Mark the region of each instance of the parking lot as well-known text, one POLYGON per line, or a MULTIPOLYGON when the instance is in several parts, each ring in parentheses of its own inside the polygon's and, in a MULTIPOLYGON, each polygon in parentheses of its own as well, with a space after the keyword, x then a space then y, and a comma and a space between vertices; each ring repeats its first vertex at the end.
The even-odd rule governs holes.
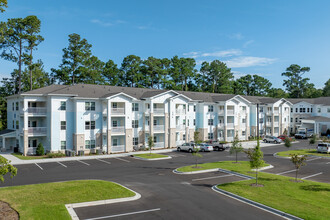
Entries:
MULTIPOLYGON (((7 179, 3 186, 8 186, 83 179, 100 179, 119 183, 143 195, 139 200, 129 202, 107 205, 79 208, 75 210, 80 219, 111 219, 115 218, 126 219, 134 217, 134 219, 175 219, 179 218, 204 219, 215 219, 220 217, 226 219, 278 219, 279 217, 269 213, 214 192, 211 187, 218 184, 241 180, 241 177, 221 172, 216 172, 188 175, 179 175, 172 172, 175 168, 195 163, 195 158, 188 152, 170 152, 164 154, 169 155, 173 158, 168 160, 150 161, 138 160, 131 156, 124 157, 81 160, 39 163, 23 165, 18 165, 18 175, 12 179, 7 179)), ((299 178, 330 183, 330 158, 312 157, 307 160, 307 165, 301 168, 299 172, 299 178)), ((263 148, 265 162, 272 164, 274 168, 263 171, 275 174, 294 177, 295 173, 293 164, 287 159, 277 158, 272 155, 276 152, 287 150, 282 144, 263 148)), ((200 163, 228 160, 234 160, 234 156, 227 151, 202 152, 203 157, 198 159, 200 163)), ((309 147, 306 141, 293 145, 292 149, 304 147, 309 147)), ((245 153, 239 153, 239 160, 247 160, 245 153)))

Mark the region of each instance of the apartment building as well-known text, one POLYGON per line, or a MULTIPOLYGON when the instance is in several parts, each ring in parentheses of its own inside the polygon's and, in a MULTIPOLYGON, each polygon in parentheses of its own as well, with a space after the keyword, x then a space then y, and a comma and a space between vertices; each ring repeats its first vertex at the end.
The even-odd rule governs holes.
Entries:
POLYGON ((279 135, 289 130, 292 112, 290 108, 294 105, 292 100, 224 94, 219 94, 138 88, 134 88, 81 84, 75 85, 54 85, 7 97, 7 129, 0 132, 0 148, 11 150, 16 146, 24 155, 35 154, 37 144, 42 143, 47 152, 63 151, 67 149, 88 153, 96 149, 101 149, 106 153, 129 152, 143 145, 147 145, 149 135, 153 137, 156 148, 169 148, 194 140, 194 132, 198 131, 200 140, 209 140, 232 141, 236 135, 241 140, 248 140, 249 136, 257 136, 257 117, 259 117, 259 134, 279 135))

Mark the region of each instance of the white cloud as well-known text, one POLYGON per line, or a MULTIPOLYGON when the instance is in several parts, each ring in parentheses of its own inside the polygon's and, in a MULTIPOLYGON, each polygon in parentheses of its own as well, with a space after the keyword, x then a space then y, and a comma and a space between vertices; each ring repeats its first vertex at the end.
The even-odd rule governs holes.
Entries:
POLYGON ((239 40, 241 40, 245 37, 240 33, 235 33, 230 35, 229 34, 229 38, 239 40))
POLYGON ((275 62, 277 60, 273 58, 256 57, 248 56, 246 57, 240 57, 234 58, 230 60, 224 61, 227 65, 228 67, 233 68, 245 67, 258 66, 263 66, 271 64, 275 62))
POLYGON ((254 40, 248 40, 250 41, 246 41, 243 45, 243 48, 245 48, 249 46, 250 44, 254 43, 254 40))
POLYGON ((242 51, 238 49, 228 49, 230 50, 226 50, 211 52, 207 52, 203 53, 194 51, 185 53, 182 54, 185 56, 187 56, 192 58, 207 57, 223 57, 238 56, 242 54, 242 51))
POLYGON ((103 21, 98 19, 93 19, 89 22, 96 24, 106 27, 113 26, 118 24, 122 24, 126 23, 125 21, 121 20, 116 20, 112 22, 103 21))

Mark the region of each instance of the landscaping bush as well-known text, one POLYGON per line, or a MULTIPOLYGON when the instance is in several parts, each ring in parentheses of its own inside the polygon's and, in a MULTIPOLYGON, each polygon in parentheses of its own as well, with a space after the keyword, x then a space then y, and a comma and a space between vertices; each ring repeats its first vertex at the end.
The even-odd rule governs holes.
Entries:
POLYGON ((39 143, 37 147, 36 152, 37 156, 41 156, 44 155, 44 148, 42 144, 43 143, 39 143))
POLYGON ((290 140, 290 138, 286 137, 284 141, 285 148, 286 147, 288 148, 292 146, 292 144, 290 140))
POLYGON ((54 158, 65 157, 65 154, 60 152, 56 152, 58 153, 49 153, 46 155, 50 158, 54 158))
POLYGON ((315 134, 314 133, 312 137, 309 141, 310 146, 311 145, 316 143, 317 138, 315 134))

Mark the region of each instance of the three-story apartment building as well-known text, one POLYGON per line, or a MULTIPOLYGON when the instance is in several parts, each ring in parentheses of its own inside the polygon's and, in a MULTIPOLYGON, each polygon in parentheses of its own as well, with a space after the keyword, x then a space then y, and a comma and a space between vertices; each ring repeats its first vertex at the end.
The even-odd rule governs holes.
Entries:
POLYGON ((259 117, 259 134, 278 135, 290 130, 292 113, 290 109, 295 105, 292 100, 234 95, 149 89, 81 84, 75 85, 54 85, 7 97, 7 114, 8 128, 0 133, 0 147, 8 149, 16 147, 25 155, 34 154, 38 144, 42 143, 46 151, 54 152, 67 150, 82 151, 87 153, 95 149, 101 149, 106 153, 129 152, 142 145, 146 146, 150 135, 154 140, 155 148, 169 148, 194 140, 194 132, 198 131, 200 140, 209 140, 232 141, 236 135, 241 140, 248 140, 249 136, 257 136, 257 117, 259 117))

